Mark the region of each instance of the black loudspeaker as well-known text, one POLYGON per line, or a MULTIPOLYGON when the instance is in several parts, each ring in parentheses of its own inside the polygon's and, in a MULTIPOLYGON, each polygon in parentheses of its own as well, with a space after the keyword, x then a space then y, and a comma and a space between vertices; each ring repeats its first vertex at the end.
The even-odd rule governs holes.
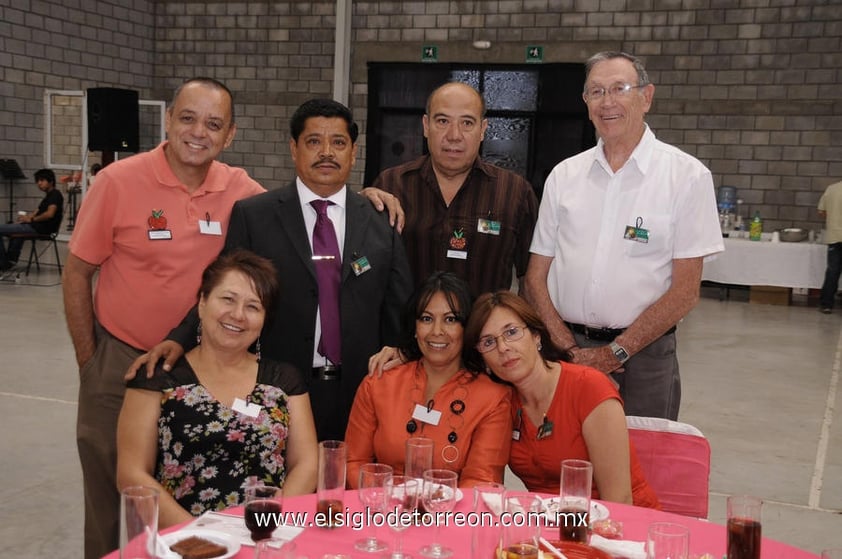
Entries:
POLYGON ((110 152, 139 152, 139 96, 138 91, 114 88, 89 88, 87 94, 88 150, 93 151, 100 150, 110 152))

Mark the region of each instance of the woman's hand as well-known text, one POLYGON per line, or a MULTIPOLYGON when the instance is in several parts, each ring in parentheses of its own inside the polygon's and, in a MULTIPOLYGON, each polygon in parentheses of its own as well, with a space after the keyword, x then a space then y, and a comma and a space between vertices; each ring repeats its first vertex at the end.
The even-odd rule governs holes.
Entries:
POLYGON ((370 357, 368 367, 368 375, 375 375, 379 378, 386 371, 404 363, 404 359, 397 348, 389 346, 385 346, 378 352, 370 357))

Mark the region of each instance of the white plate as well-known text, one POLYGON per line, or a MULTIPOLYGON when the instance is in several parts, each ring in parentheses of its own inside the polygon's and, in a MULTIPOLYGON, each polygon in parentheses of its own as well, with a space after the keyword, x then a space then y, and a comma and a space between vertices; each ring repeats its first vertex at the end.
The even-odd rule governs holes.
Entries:
MULTIPOLYGON (((606 506, 601 503, 591 500, 591 509, 589 519, 591 523, 608 518, 610 514, 606 506)), ((548 499, 541 499, 546 512, 548 519, 553 520, 555 519, 549 513, 559 509, 559 497, 556 497, 548 499)))
POLYGON ((232 557, 238 553, 241 546, 236 537, 219 531, 197 528, 199 529, 186 528, 181 530, 164 535, 159 535, 159 542, 163 542, 164 546, 169 553, 166 557, 180 558, 180 555, 170 550, 170 546, 182 540, 192 536, 199 537, 223 546, 227 547, 226 553, 213 559, 227 559, 232 557))

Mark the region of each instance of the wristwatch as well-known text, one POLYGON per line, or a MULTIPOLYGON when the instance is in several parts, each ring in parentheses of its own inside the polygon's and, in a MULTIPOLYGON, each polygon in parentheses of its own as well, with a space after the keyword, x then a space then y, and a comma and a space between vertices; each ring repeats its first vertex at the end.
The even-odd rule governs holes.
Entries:
POLYGON ((615 356, 621 364, 626 362, 630 357, 626 349, 621 346, 615 342, 612 341, 609 345, 611 349, 615 356))

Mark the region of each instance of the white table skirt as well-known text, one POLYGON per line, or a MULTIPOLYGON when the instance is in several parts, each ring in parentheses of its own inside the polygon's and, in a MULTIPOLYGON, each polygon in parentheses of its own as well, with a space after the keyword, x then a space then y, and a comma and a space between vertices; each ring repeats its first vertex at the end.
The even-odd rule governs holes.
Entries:
POLYGON ((748 285, 760 285, 799 288, 821 288, 823 282, 826 265, 827 245, 804 242, 798 243, 759 241, 725 238, 725 253, 720 253, 715 259, 704 264, 702 279, 725 284, 748 285))

